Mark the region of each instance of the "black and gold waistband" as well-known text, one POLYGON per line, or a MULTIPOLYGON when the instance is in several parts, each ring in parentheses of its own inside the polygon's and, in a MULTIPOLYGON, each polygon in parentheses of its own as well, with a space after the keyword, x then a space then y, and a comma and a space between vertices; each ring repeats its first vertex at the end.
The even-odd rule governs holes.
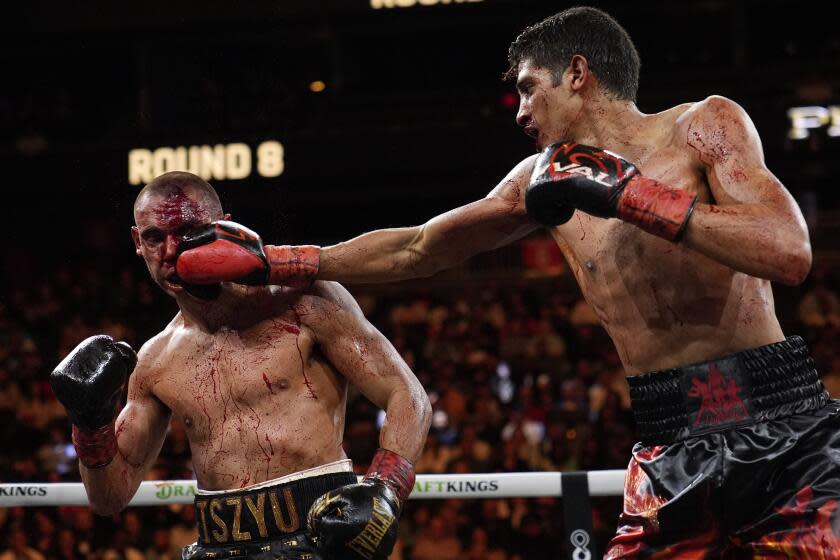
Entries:
POLYGON ((198 531, 198 546, 213 547, 267 542, 289 537, 306 531, 306 516, 313 502, 323 494, 338 487, 357 482, 357 477, 351 472, 340 472, 309 477, 291 482, 239 492, 226 492, 222 494, 196 495, 195 502, 198 531))

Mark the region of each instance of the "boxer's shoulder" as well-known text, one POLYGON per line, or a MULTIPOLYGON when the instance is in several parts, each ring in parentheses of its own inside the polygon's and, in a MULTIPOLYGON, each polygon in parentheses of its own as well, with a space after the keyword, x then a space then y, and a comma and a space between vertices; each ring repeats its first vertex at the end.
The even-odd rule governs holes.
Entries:
POLYGON ((337 282, 317 280, 313 282, 309 288, 301 294, 300 300, 304 305, 308 305, 316 309, 331 310, 346 309, 357 306, 354 298, 344 286, 337 282))
POLYGON ((530 180, 534 165, 539 154, 533 154, 520 161, 496 186, 486 197, 495 197, 511 201, 524 201, 524 192, 530 180))
POLYGON ((731 123, 739 123, 745 119, 746 113, 740 105, 731 99, 718 95, 713 95, 697 102, 684 104, 677 107, 682 109, 674 123, 675 131, 683 133, 676 136, 681 139, 699 140, 712 135, 719 134, 731 123))
POLYGON ((346 318, 351 316, 363 319, 363 314, 356 301, 346 288, 337 282, 329 281, 315 281, 306 291, 302 293, 293 306, 300 320, 301 325, 312 329, 317 332, 328 328, 332 330, 347 323, 346 318))
POLYGON ((521 176, 525 176, 530 177, 534 165, 536 161, 539 156, 539 153, 535 153, 530 155, 522 160, 515 166, 511 172, 511 175, 521 176))
POLYGON ((720 95, 711 95, 702 100, 690 104, 691 115, 716 116, 722 113, 729 113, 735 111, 743 111, 740 105, 731 99, 720 95))
POLYGON ((138 351, 138 361, 133 376, 152 376, 159 372, 164 371, 183 343, 179 344, 179 339, 187 335, 179 314, 160 332, 144 343, 138 351))

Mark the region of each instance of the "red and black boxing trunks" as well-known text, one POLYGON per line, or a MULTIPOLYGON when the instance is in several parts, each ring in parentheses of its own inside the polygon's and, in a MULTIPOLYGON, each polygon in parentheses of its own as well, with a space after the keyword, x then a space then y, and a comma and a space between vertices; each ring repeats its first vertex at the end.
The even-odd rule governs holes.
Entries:
POLYGON ((288 477, 281 478, 275 483, 263 484, 241 491, 199 493, 195 499, 196 514, 198 529, 198 541, 182 550, 182 560, 203 560, 240 559, 273 560, 279 558, 294 560, 322 560, 316 549, 316 542, 307 529, 307 514, 313 502, 327 492, 358 481, 356 474, 343 469, 351 464, 346 460, 311 470, 315 472, 332 471, 325 474, 306 475, 307 471, 288 477), (294 478, 289 482, 282 482, 289 478, 294 478))
POLYGON ((840 558, 840 401, 829 399, 802 338, 794 336, 783 341, 703 363, 628 378, 640 442, 634 448, 625 483, 624 504, 617 533, 609 544, 605 559, 714 558, 840 558))

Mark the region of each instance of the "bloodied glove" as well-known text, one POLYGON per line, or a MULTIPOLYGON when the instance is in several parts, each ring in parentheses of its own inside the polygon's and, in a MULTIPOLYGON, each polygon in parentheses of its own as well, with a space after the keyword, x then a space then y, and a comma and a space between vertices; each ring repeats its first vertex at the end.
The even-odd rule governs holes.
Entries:
POLYGON ((615 154, 603 149, 571 143, 549 145, 536 160, 529 187, 526 192, 526 210, 531 218, 544 226, 555 226, 567 222, 572 216, 571 208, 576 208, 596 217, 607 218, 617 217, 655 235, 677 242, 684 232, 696 202, 696 196, 684 190, 673 188, 641 175, 634 165, 615 154))
POLYGON ((318 272, 320 260, 320 248, 316 246, 282 246, 264 245, 259 235, 246 227, 231 221, 217 221, 205 226, 182 241, 177 248, 176 272, 184 282, 196 285, 215 284, 226 281, 250 285, 303 285, 314 279, 318 272))
POLYGON ((50 376, 50 382, 53 392, 66 409, 72 424, 72 437, 80 462, 90 468, 103 467, 110 463, 118 451, 114 426, 119 402, 125 384, 137 361, 137 357, 133 349, 124 342, 115 342, 110 336, 98 335, 84 340, 57 366, 50 376))
POLYGON ((308 519, 309 530, 317 540, 319 550, 328 558, 375 560, 387 559, 393 548, 397 537, 398 520, 402 506, 413 488, 415 476, 413 465, 405 458, 389 450, 378 449, 370 468, 361 482, 341 487, 327 493, 319 498, 310 509, 308 519))

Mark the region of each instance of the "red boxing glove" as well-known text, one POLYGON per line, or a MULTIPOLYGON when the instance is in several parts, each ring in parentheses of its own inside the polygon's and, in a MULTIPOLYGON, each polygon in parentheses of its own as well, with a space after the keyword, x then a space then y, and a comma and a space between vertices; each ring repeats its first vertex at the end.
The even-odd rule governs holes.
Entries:
POLYGON ((180 279, 189 284, 202 285, 232 282, 249 285, 304 285, 314 279, 318 272, 320 261, 320 246, 264 246, 260 236, 245 226, 229 221, 218 221, 209 224, 196 233, 184 239, 177 248, 176 271, 180 279))
POLYGON ((696 196, 684 190, 673 188, 641 175, 633 164, 606 150, 572 143, 550 145, 538 156, 526 195, 526 208, 532 219, 546 226, 560 225, 572 217, 569 208, 576 208, 594 216, 606 218, 617 217, 648 232, 672 241, 678 241, 684 232, 696 202, 696 196))

